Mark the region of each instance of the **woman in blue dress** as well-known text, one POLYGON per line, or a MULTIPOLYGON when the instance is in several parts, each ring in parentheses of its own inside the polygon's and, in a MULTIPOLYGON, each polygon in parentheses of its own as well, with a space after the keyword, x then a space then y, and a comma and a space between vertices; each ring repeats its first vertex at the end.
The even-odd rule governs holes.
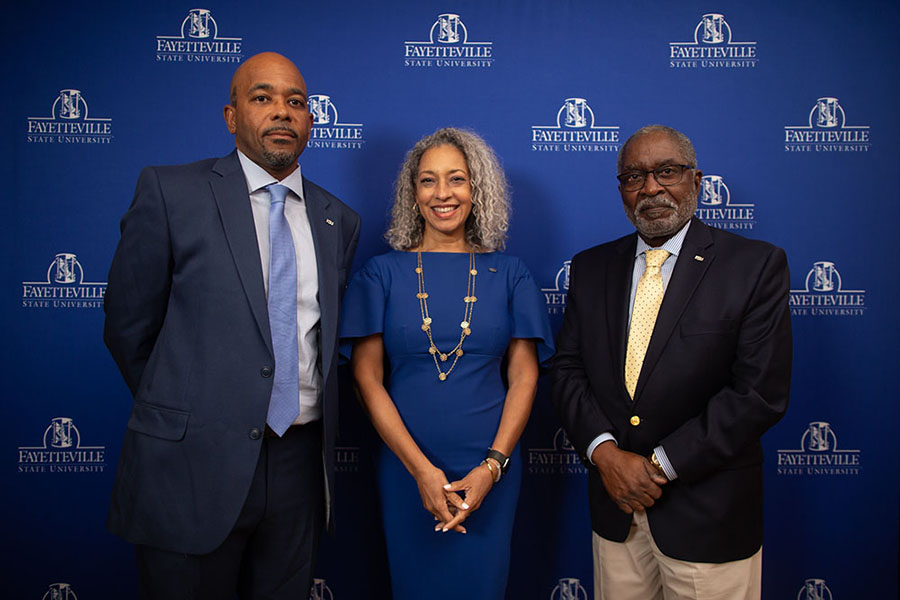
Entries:
POLYGON ((510 219, 506 180, 493 152, 480 137, 468 131, 446 128, 420 140, 410 151, 397 179, 391 226, 385 237, 395 251, 371 259, 353 278, 346 293, 343 311, 342 337, 353 342, 352 369, 361 399, 385 445, 377 460, 377 475, 394 599, 470 598, 481 600, 504 599, 509 565, 511 535, 521 480, 518 442, 530 414, 538 378, 538 365, 552 355, 551 334, 541 294, 521 260, 496 252, 503 248, 510 219))

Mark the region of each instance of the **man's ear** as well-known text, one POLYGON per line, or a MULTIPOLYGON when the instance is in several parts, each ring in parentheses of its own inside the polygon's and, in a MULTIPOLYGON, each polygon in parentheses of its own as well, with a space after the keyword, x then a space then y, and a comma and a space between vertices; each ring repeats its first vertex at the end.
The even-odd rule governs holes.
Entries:
POLYGON ((226 104, 223 109, 223 115, 228 131, 232 134, 236 134, 235 108, 232 104, 226 104))

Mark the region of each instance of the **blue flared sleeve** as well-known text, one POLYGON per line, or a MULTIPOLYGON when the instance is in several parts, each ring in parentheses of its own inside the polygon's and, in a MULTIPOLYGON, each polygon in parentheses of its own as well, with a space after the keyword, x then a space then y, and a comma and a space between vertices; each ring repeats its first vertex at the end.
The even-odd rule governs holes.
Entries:
POLYGON ((544 367, 554 353, 554 343, 545 302, 543 296, 527 268, 522 261, 518 259, 510 304, 510 311, 512 318, 512 337, 534 339, 537 343, 538 362, 544 367))
POLYGON ((389 282, 385 281, 386 273, 380 266, 379 257, 374 257, 352 276, 343 298, 340 333, 340 355, 349 359, 354 339, 384 332, 384 318, 389 282))

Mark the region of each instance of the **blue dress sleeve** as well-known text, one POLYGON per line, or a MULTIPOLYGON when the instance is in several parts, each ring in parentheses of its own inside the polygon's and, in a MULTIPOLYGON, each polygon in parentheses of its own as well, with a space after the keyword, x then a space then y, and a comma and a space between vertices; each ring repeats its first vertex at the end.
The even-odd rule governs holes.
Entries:
POLYGON ((354 339, 384 332, 384 317, 389 285, 375 257, 367 262, 364 266, 352 276, 343 300, 341 317, 340 338, 340 353, 343 358, 349 359, 354 339))
POLYGON ((543 296, 529 271, 522 261, 518 259, 510 305, 510 312, 512 319, 512 338, 520 338, 535 339, 537 346, 538 362, 544 367, 554 353, 554 342, 543 296))

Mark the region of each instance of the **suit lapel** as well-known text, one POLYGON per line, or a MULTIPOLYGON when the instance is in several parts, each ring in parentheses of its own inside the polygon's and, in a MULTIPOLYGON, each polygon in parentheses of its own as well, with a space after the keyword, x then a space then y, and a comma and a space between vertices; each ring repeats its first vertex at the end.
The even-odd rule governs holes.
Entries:
POLYGON ((640 400, 641 393, 646 381, 653 371, 667 343, 697 287, 715 257, 713 241, 708 226, 694 218, 685 238, 675 267, 665 293, 645 356, 635 393, 635 402, 640 400))
POLYGON ((313 184, 309 184, 304 177, 303 183, 304 197, 315 249, 318 278, 318 297, 320 309, 320 333, 322 377, 326 381, 337 334, 339 292, 338 287, 338 272, 339 265, 337 260, 338 242, 338 233, 340 229, 339 215, 332 205, 328 197, 313 184))
POLYGON ((256 231, 245 177, 235 152, 219 160, 214 166, 210 184, 222 221, 231 254, 236 266, 241 282, 260 332, 271 352, 272 346, 267 311, 267 303, 256 231))
POLYGON ((637 238, 636 234, 622 239, 615 249, 614 259, 610 262, 606 286, 607 326, 609 333, 609 356, 613 356, 616 362, 614 366, 623 396, 627 398, 627 391, 624 380, 624 370, 626 349, 630 290, 634 265, 634 256, 637 238))

